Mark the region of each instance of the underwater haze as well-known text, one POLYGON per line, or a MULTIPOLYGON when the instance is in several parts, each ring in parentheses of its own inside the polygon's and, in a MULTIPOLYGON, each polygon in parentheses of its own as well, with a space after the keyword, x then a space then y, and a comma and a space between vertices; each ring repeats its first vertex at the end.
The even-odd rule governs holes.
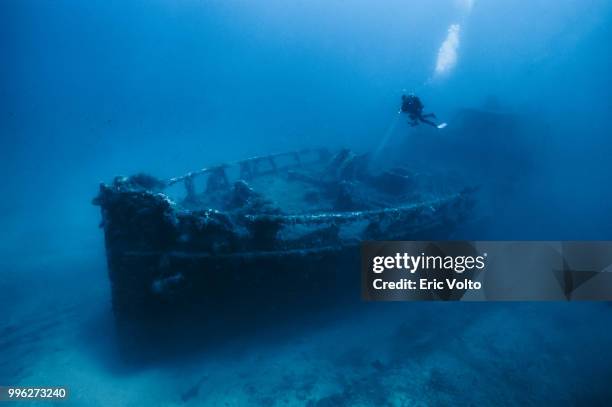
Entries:
POLYGON ((101 182, 109 182, 116 176, 145 172, 164 179, 213 164, 263 154, 317 147, 346 148, 373 155, 374 165, 388 165, 454 174, 479 189, 478 223, 446 238, 520 240, 612 240, 611 84, 612 3, 606 0, 279 1, 85 1, 7 0, 0 2, 0 168, 3 197, 0 206, 0 385, 69 386, 69 405, 314 405, 443 405, 448 404, 521 405, 546 404, 574 405, 609 404, 612 397, 608 379, 612 373, 612 309, 609 303, 362 303, 352 310, 305 321, 300 329, 268 328, 257 337, 228 339, 227 344, 192 355, 139 366, 127 365, 117 353, 99 208, 91 204, 101 182), (402 94, 415 92, 448 128, 412 127, 398 113, 402 94), (465 122, 465 111, 494 113, 513 120, 513 130, 481 121, 465 122))

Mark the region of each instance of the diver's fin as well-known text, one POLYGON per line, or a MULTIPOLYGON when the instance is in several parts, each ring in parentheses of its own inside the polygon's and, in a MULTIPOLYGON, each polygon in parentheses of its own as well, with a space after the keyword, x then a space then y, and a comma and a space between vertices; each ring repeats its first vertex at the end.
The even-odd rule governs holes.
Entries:
POLYGON ((442 123, 436 126, 439 129, 445 129, 443 128, 447 127, 447 123, 445 122, 443 123, 442 123))

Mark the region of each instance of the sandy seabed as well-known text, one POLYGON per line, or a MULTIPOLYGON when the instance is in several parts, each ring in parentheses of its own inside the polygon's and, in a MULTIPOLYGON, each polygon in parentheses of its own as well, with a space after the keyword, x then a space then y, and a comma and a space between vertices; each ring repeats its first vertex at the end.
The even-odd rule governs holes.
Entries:
POLYGON ((0 308, 7 317, 0 319, 0 385, 67 386, 70 392, 69 400, 62 405, 113 406, 159 405, 170 406, 195 405, 232 406, 252 405, 369 406, 395 406, 461 404, 501 405, 570 404, 597 404, 612 400, 608 380, 612 372, 612 307, 605 303, 364 303, 351 310, 309 321, 299 330, 279 326, 260 336, 228 339, 223 345, 194 352, 187 357, 167 358, 160 362, 138 365, 125 363, 118 355, 103 259, 96 255, 90 257, 46 260, 25 266, 7 268, 0 288, 5 294, 0 301, 0 308))

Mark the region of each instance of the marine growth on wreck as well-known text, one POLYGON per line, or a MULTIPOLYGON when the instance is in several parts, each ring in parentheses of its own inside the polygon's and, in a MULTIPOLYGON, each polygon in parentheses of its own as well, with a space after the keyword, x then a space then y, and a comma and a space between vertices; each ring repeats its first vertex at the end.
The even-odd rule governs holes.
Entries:
POLYGON ((440 178, 412 172, 404 168, 375 171, 370 169, 368 155, 355 153, 346 149, 335 152, 317 149, 262 156, 208 167, 167 180, 161 180, 146 174, 115 178, 111 184, 102 184, 94 203, 101 207, 114 309, 117 320, 128 325, 144 321, 157 326, 165 317, 174 322, 178 316, 196 314, 199 319, 212 315, 215 309, 246 316, 254 305, 264 315, 267 307, 303 307, 310 299, 325 297, 326 292, 339 301, 338 284, 352 284, 358 294, 357 261, 360 241, 423 239, 442 232, 448 234, 469 216, 474 200, 470 189, 461 188, 440 178))

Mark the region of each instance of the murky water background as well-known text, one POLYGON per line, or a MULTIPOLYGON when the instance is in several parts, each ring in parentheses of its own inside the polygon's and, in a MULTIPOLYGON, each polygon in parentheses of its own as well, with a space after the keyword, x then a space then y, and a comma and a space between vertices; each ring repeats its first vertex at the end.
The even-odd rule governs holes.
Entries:
POLYGON ((229 338, 225 344, 184 357, 146 365, 127 364, 119 358, 115 342, 98 209, 90 204, 99 183, 118 175, 144 171, 167 178, 220 161, 304 147, 349 147, 358 151, 376 151, 404 166, 488 175, 480 180, 488 197, 480 208, 489 226, 472 239, 609 239, 612 221, 609 208, 610 138, 610 3, 605 1, 477 1, 353 2, 187 2, 29 1, 4 1, 0 6, 0 46, 4 56, 0 69, 0 170, 3 175, 0 219, 0 385, 65 385, 71 389, 71 405, 424 405, 457 403, 484 404, 597 404, 609 400, 611 316, 609 304, 361 304, 353 310, 305 319, 299 332, 281 325, 250 338, 229 338), (462 107, 514 114, 523 127, 517 139, 500 140, 487 124, 453 133, 453 118, 462 107), (446 134, 394 122, 401 93, 413 90, 421 96, 427 109, 450 123, 446 134), (452 136, 455 145, 442 155, 452 136))

